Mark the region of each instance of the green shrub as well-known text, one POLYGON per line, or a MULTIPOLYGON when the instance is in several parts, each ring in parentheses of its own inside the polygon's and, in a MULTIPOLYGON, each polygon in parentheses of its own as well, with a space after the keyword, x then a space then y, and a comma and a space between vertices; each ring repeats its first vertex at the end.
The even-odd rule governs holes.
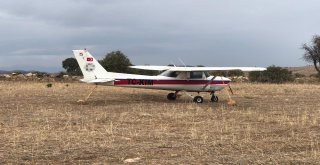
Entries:
POLYGON ((300 78, 305 77, 305 75, 300 73, 295 73, 294 76, 294 78, 300 78))
POLYGON ((311 74, 310 77, 320 78, 320 73, 315 73, 317 74, 311 74))
POLYGON ((228 72, 228 76, 232 77, 239 76, 244 76, 244 72, 240 70, 232 70, 228 72))
POLYGON ((49 83, 45 86, 47 86, 47 88, 51 88, 53 84, 51 83, 49 83))
POLYGON ((275 66, 269 66, 266 71, 259 72, 259 71, 250 72, 249 75, 249 77, 250 81, 254 82, 273 83, 279 83, 290 82, 294 80, 293 77, 292 72, 287 69, 275 66))
POLYGON ((244 72, 240 70, 233 70, 229 71, 214 71, 213 70, 212 75, 217 76, 231 77, 238 76, 244 76, 244 72))

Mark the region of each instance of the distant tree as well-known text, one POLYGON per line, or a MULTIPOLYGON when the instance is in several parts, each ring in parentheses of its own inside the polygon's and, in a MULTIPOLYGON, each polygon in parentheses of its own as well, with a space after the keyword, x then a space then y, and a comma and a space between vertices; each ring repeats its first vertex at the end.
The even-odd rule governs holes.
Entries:
POLYGON ((303 59, 308 62, 313 63, 313 64, 319 75, 320 75, 320 36, 318 35, 314 35, 312 40, 312 44, 310 45, 306 44, 303 44, 302 49, 306 50, 305 51, 304 56, 303 54, 303 59))
POLYGON ((99 63, 108 71, 113 72, 128 73, 132 73, 136 72, 132 69, 128 67, 133 65, 128 57, 120 51, 114 51, 109 53, 101 60, 99 60, 99 63))
POLYGON ((67 74, 74 75, 82 75, 82 73, 78 63, 76 62, 78 61, 74 58, 68 58, 66 59, 62 62, 63 69, 64 68, 66 70, 67 74))
POLYGON ((46 72, 43 72, 37 71, 33 73, 37 75, 37 77, 41 78, 49 76, 50 75, 46 72))
POLYGON ((254 71, 249 73, 249 77, 250 81, 256 82, 271 83, 281 83, 293 81, 293 77, 292 72, 287 69, 275 66, 271 66, 267 68, 267 70, 260 72, 262 71, 254 71))
POLYGON ((232 77, 237 76, 244 76, 244 72, 240 70, 230 70, 232 71, 228 71, 228 76, 232 77))

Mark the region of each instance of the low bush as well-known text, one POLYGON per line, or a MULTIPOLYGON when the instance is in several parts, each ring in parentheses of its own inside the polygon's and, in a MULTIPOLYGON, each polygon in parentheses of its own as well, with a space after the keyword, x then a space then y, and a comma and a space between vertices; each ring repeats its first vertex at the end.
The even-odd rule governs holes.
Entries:
POLYGON ((217 76, 231 77, 240 76, 244 76, 244 72, 240 70, 233 70, 229 71, 216 71, 212 72, 212 75, 217 76))
POLYGON ((290 70, 275 66, 269 66, 266 71, 259 72, 259 71, 250 72, 249 75, 249 77, 250 81, 254 82, 273 83, 279 83, 292 82, 294 79, 291 71, 288 71, 290 70))

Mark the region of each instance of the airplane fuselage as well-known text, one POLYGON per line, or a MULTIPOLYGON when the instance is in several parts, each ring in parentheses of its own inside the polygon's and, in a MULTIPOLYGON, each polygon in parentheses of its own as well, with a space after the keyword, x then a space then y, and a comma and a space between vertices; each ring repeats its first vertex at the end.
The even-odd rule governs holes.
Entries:
MULTIPOLYGON (((165 90, 178 91, 201 92, 210 92, 222 90, 223 88, 231 82, 231 80, 227 78, 218 76, 216 77, 211 76, 195 79, 191 79, 187 78, 185 79, 181 79, 158 75, 160 76, 150 76, 130 74, 124 74, 114 73, 115 76, 114 81, 101 84, 102 85, 106 85, 124 87, 137 88, 156 89, 165 90)), ((112 71, 108 73, 113 74, 112 71)))
POLYGON ((157 66, 130 66, 131 68, 158 71, 162 71, 161 75, 155 76, 139 75, 109 72, 105 70, 97 60, 86 50, 73 50, 73 52, 82 72, 84 77, 81 81, 88 83, 99 85, 108 85, 124 87, 155 89, 175 91, 167 95, 167 100, 176 100, 178 95, 179 91, 184 91, 187 95, 191 96, 194 102, 199 103, 203 103, 203 96, 193 96, 187 92, 191 92, 210 92, 212 102, 218 102, 218 97, 214 95, 214 92, 221 90, 229 84, 232 81, 226 77, 212 76, 207 72, 220 70, 221 71, 237 70, 248 71, 261 71, 266 70, 266 68, 256 67, 195 67, 157 66))

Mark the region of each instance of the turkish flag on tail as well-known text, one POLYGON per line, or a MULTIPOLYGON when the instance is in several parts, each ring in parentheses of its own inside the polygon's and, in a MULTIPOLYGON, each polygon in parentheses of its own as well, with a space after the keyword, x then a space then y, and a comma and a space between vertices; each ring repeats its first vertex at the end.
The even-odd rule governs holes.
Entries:
POLYGON ((87 61, 90 62, 94 61, 93 60, 93 58, 91 57, 87 57, 87 61))

